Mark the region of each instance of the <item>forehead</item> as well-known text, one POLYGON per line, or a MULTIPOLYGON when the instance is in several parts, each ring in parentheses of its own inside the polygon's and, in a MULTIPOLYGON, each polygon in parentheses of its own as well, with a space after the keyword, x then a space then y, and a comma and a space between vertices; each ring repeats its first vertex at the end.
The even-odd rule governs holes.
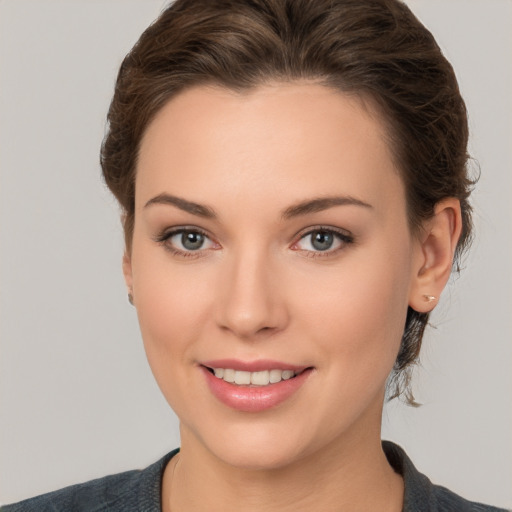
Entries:
POLYGON ((141 143, 137 170, 136 199, 139 203, 161 192, 192 194, 194 200, 210 202, 213 193, 254 195, 258 192, 274 195, 286 190, 289 199, 301 199, 307 188, 314 195, 330 195, 336 186, 340 193, 395 199, 404 192, 387 141, 385 125, 375 110, 357 96, 345 94, 322 85, 311 83, 276 83, 255 88, 241 93, 218 87, 200 86, 185 90, 166 104, 147 128, 141 143))

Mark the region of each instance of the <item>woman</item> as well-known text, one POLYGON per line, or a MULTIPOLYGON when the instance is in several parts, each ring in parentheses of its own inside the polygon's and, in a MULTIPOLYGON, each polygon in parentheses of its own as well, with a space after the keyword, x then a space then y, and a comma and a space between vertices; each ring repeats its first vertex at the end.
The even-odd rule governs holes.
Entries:
POLYGON ((115 476, 48 495, 5 510, 39 510, 51 506, 59 510, 229 510, 240 506, 254 510, 422 510, 494 510, 465 500, 424 480, 399 447, 379 441, 385 391, 413 402, 409 387, 410 368, 417 358, 425 325, 472 230, 468 197, 472 183, 466 172, 467 120, 454 75, 431 36, 402 4, 393 1, 357 2, 274 2, 177 1, 146 31, 122 65, 109 115, 109 131, 101 151, 105 180, 123 208, 126 246, 123 268, 130 301, 136 306, 148 360, 162 392, 181 420, 181 448, 145 471, 115 476))

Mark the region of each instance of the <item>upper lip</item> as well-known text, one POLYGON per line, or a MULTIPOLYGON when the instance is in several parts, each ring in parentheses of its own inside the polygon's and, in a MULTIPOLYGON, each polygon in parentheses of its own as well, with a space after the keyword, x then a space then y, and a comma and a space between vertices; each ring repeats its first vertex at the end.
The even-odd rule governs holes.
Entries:
POLYGON ((210 368, 218 368, 231 369, 240 371, 255 372, 275 369, 286 370, 301 371, 309 367, 308 365, 296 365, 274 360, 261 359, 250 361, 246 361, 235 359, 220 359, 216 360, 212 360, 200 362, 201 365, 210 368))

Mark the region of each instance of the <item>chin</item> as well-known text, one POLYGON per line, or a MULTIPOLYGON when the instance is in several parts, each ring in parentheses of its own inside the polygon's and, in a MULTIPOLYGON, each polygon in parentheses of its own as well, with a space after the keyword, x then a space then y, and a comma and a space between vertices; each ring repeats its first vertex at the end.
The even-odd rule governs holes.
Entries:
POLYGON ((233 422, 222 427, 207 430, 203 428, 193 431, 182 427, 182 446, 186 447, 189 434, 199 440, 204 449, 217 459, 230 466, 248 470, 266 470, 279 469, 292 465, 305 457, 321 448, 319 440, 326 437, 311 425, 303 425, 301 429, 297 422, 281 421, 277 418, 269 416, 268 418, 254 418, 249 421, 233 422))
POLYGON ((281 469, 292 464, 301 458, 296 445, 285 446, 281 443, 258 444, 250 442, 238 443, 231 441, 220 449, 219 446, 215 446, 213 454, 225 463, 233 467, 246 470, 268 470, 281 469))

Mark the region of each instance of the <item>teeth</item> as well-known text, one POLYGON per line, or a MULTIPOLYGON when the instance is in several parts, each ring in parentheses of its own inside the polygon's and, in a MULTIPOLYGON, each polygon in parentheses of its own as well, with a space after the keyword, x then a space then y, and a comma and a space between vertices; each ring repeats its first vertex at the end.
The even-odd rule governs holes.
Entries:
POLYGON ((240 371, 236 371, 232 369, 217 368, 213 368, 214 374, 216 377, 230 383, 234 383, 238 385, 243 385, 264 386, 280 382, 282 380, 287 380, 293 377, 299 373, 292 370, 284 370, 276 369, 254 372, 240 371))
POLYGON ((268 385, 270 381, 270 377, 269 376, 270 372, 268 371, 262 371, 258 372, 252 372, 250 378, 251 384, 259 386, 263 386, 268 385))
POLYGON ((280 381, 282 378, 282 371, 280 370, 270 370, 270 376, 269 374, 270 383, 275 383, 280 382, 280 381))
POLYGON ((251 375, 249 372, 241 371, 235 371, 235 384, 242 385, 246 385, 250 384, 251 380, 251 375))
POLYGON ((235 380, 235 371, 232 369, 224 369, 223 372, 223 377, 222 377, 226 382, 233 383, 235 380))

